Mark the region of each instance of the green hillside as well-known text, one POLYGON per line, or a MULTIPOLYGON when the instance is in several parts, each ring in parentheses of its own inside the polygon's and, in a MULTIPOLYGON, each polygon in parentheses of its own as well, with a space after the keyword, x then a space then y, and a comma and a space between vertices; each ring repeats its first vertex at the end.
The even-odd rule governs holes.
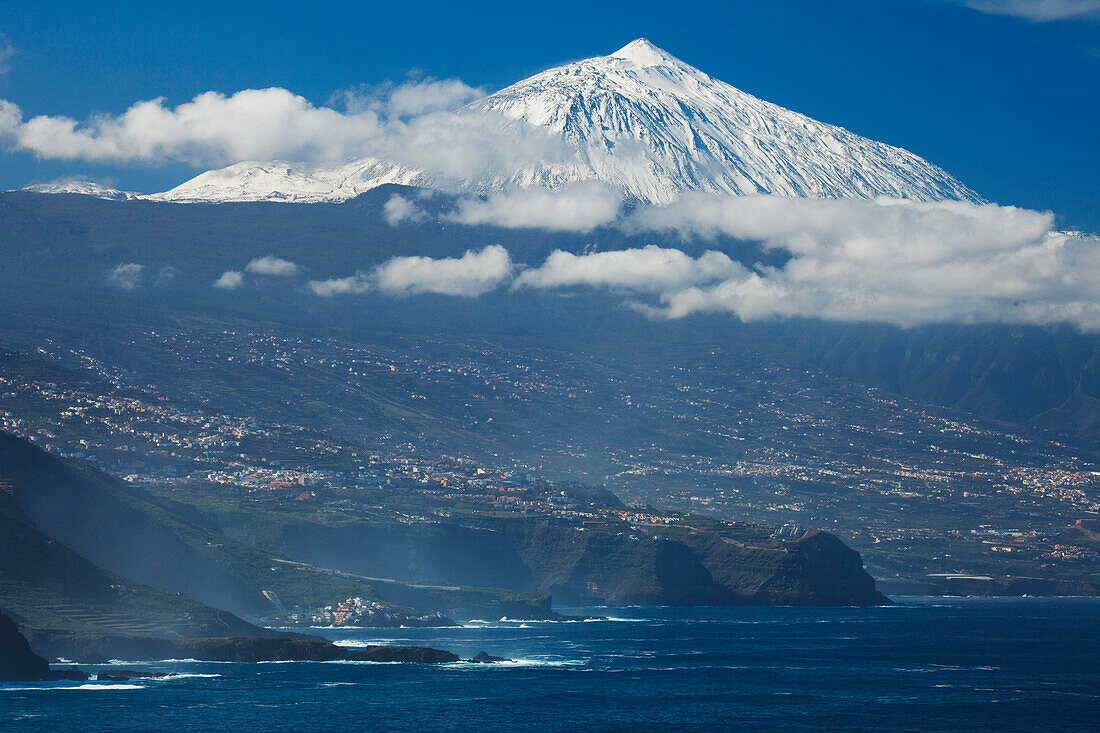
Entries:
POLYGON ((90 562, 34 527, 9 493, 0 490, 0 607, 32 636, 59 633, 130 636, 189 637, 263 635, 265 631, 229 613, 212 608, 181 595, 156 589, 108 571, 90 562))
MULTIPOLYGON (((270 553, 365 576, 398 578, 422 584, 489 585, 523 593, 549 593, 559 605, 605 604, 710 605, 750 604, 799 605, 863 605, 887 602, 863 568, 860 555, 826 532, 811 532, 795 541, 773 539, 773 528, 760 525, 735 526, 692 515, 678 525, 631 526, 624 522, 590 530, 557 523, 544 517, 467 510, 458 501, 445 505, 450 517, 415 523, 399 522, 352 510, 330 513, 296 504, 257 504, 228 493, 196 490, 177 497, 191 506, 198 520, 226 535, 270 553)), ((386 501, 413 514, 426 512, 415 496, 392 493, 386 501)))
MULTIPOLYGON (((398 583, 384 583, 380 593, 372 583, 347 574, 280 560, 193 522, 147 494, 85 464, 60 460, 22 440, 0 433, 0 478, 10 490, 9 504, 24 517, 24 524, 46 543, 57 540, 68 548, 62 567, 69 568, 79 562, 93 568, 92 562, 114 574, 105 586, 142 584, 246 616, 274 617, 278 611, 262 591, 274 591, 286 606, 321 607, 354 597, 448 612, 458 609, 473 613, 502 607, 546 613, 549 604, 545 596, 520 597, 487 589, 410 588, 398 583)), ((22 559, 13 563, 28 583, 36 579, 37 567, 22 559)), ((51 597, 44 596, 32 606, 50 618, 51 597)), ((62 623, 61 628, 77 628, 62 623)))

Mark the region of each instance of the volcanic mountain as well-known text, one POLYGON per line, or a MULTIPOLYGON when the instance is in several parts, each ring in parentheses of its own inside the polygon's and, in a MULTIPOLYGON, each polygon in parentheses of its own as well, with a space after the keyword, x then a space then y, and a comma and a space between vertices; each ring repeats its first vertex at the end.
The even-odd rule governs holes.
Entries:
MULTIPOLYGON (((976 194, 941 169, 905 150, 870 140, 753 97, 677 59, 645 39, 638 39, 609 56, 589 59, 544 71, 471 105, 541 126, 564 138, 577 157, 563 169, 562 180, 594 179, 610 184, 643 201, 667 202, 683 191, 838 198, 887 196, 923 200, 980 200, 976 194)), ((555 179, 539 180, 537 174, 518 183, 560 183, 555 179)))
MULTIPOLYGON (((484 193, 519 186, 559 187, 581 181, 598 181, 635 200, 663 204, 690 190, 733 195, 758 194, 828 198, 884 196, 920 200, 983 200, 975 193, 939 167, 907 151, 857 135, 839 126, 823 123, 749 95, 677 59, 645 39, 637 39, 612 54, 549 69, 450 113, 457 119, 477 119, 481 126, 500 130, 492 140, 495 151, 511 150, 475 170, 441 172, 403 158, 399 145, 386 157, 368 157, 329 167, 283 162, 247 161, 204 173, 151 199, 176 202, 271 201, 304 202, 346 200, 378 186, 393 183, 446 190, 484 193), (519 140, 540 141, 546 145, 521 145, 519 140)), ((109 191, 109 198, 126 197, 122 192, 109 191)))

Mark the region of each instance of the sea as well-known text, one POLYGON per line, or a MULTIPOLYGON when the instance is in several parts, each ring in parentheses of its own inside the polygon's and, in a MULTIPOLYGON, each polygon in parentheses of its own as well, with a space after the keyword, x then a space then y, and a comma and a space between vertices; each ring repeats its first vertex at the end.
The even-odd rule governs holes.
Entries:
POLYGON ((484 619, 445 629, 317 629, 313 632, 350 646, 384 643, 434 646, 471 657, 481 650, 513 660, 498 664, 260 663, 203 663, 185 659, 143 663, 120 660, 111 666, 179 672, 174 678, 120 683, 11 684, 0 688, 0 731, 345 731, 522 730, 999 731, 1100 731, 1100 599, 1072 598, 969 599, 909 597, 894 606, 861 609, 606 607, 561 610, 602 619, 551 622, 516 619, 484 619))

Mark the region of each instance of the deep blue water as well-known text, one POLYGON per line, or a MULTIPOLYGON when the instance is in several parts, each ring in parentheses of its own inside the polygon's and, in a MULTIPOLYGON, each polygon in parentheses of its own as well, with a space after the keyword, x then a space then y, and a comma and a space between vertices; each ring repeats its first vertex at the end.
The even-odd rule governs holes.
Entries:
POLYGON ((469 657, 481 650, 518 660, 508 665, 405 665, 346 663, 217 664, 174 661, 142 666, 183 672, 190 676, 128 684, 89 683, 0 689, 0 730, 82 731, 123 730, 248 731, 365 730, 578 729, 901 730, 924 731, 1100 730, 1100 599, 905 599, 900 607, 862 609, 733 608, 729 609, 612 608, 574 610, 608 615, 611 620, 563 623, 504 621, 473 623, 462 629, 318 630, 324 636, 352 643, 410 643, 437 646, 469 657))

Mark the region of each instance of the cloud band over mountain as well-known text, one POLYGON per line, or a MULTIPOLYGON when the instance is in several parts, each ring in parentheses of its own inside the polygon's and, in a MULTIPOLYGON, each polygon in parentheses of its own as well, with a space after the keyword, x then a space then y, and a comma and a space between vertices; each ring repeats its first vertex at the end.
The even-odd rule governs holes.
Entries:
POLYGON ((0 144, 11 150, 30 152, 41 158, 119 164, 165 164, 181 162, 201 167, 218 166, 253 160, 289 160, 325 165, 366 157, 384 158, 411 168, 424 169, 443 179, 459 179, 517 166, 533 158, 559 162, 565 156, 561 146, 543 132, 488 112, 469 110, 458 113, 445 110, 479 92, 457 80, 428 80, 379 89, 351 91, 333 97, 343 107, 318 106, 284 88, 247 89, 228 95, 210 90, 174 107, 161 98, 137 102, 120 115, 99 114, 82 121, 63 116, 39 115, 27 118, 16 103, 0 99, 0 144))
MULTIPOLYGON (((542 263, 514 264, 505 247, 494 246, 456 258, 398 257, 358 276, 309 283, 311 291, 324 296, 375 291, 394 294, 433 293, 474 296, 507 286, 515 290, 603 289, 619 294, 633 307, 653 318, 678 319, 700 312, 728 312, 745 321, 797 317, 856 322, 867 321, 909 326, 936 322, 1069 323, 1085 331, 1100 331, 1100 239, 1054 230, 1052 214, 1010 207, 953 202, 935 202, 789 199, 781 197, 721 197, 695 193, 667 206, 640 206, 605 225, 662 242, 752 241, 789 257, 781 267, 737 262, 716 248, 695 257, 667 244, 580 253, 555 250, 542 263)), ((525 196, 517 198, 518 212, 509 215, 501 197, 492 204, 496 227, 531 227, 525 196)), ((553 228, 587 232, 593 226, 586 215, 566 212, 553 228)), ((486 201, 459 202, 458 213, 486 201)), ((558 206, 567 210, 568 198, 558 206)))

